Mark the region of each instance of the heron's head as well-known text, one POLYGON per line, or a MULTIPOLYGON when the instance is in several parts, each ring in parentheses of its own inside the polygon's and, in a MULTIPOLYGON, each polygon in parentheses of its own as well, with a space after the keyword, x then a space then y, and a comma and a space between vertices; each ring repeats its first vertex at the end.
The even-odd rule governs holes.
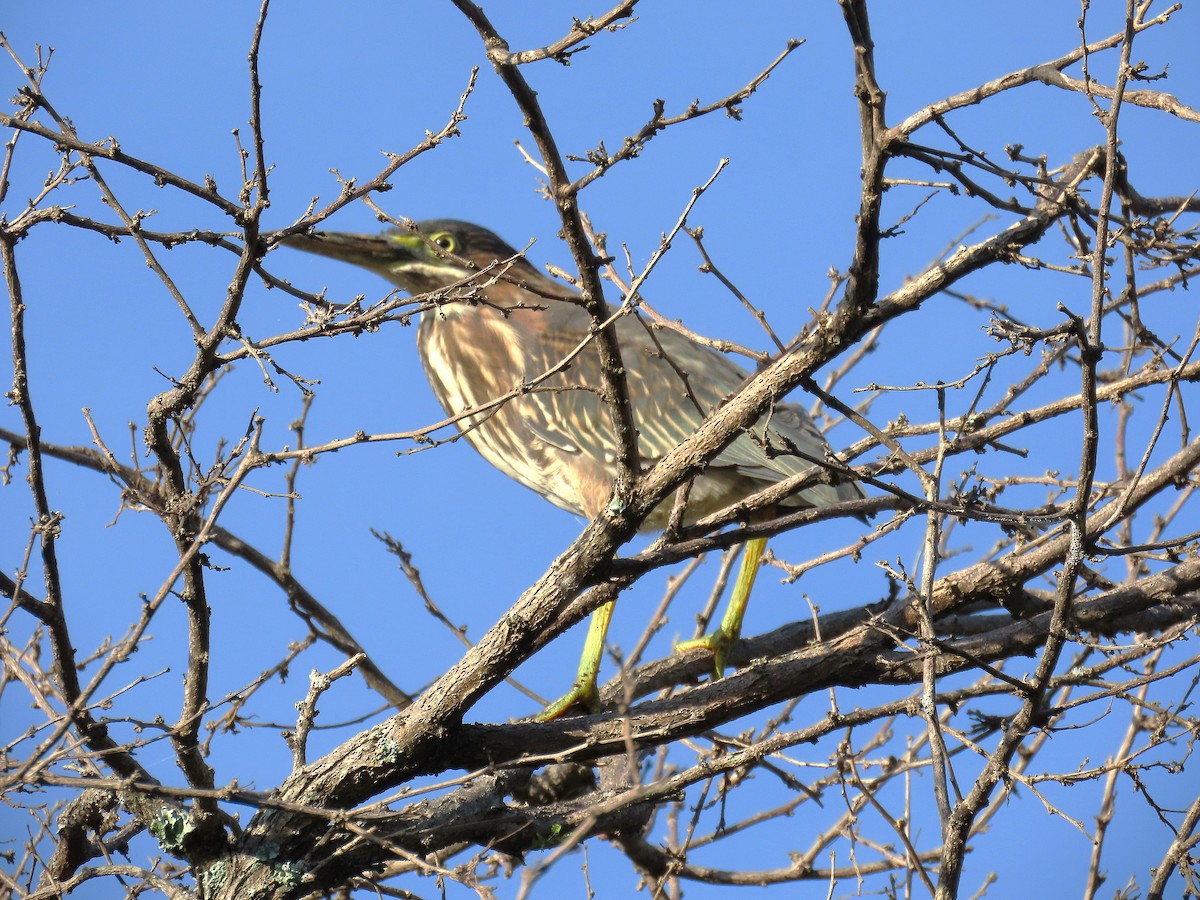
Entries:
POLYGON ((545 278, 511 247, 490 230, 460 220, 436 219, 416 223, 414 228, 396 228, 374 235, 333 232, 316 232, 289 236, 282 242, 287 246, 354 264, 373 271, 409 292, 416 293, 435 290, 466 279, 491 266, 515 279, 541 281, 545 278))

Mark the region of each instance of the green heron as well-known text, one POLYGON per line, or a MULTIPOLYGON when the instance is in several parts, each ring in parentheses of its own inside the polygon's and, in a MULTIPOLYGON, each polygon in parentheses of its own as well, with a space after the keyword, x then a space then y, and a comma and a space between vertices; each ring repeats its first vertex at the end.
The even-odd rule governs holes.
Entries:
MULTIPOLYGON (((568 511, 594 519, 609 501, 616 455, 607 412, 596 388, 601 382, 600 356, 588 339, 594 322, 575 291, 543 275, 495 234, 479 226, 455 220, 433 220, 375 235, 318 232, 287 237, 286 245, 367 268, 414 295, 464 285, 462 297, 424 311, 416 337, 420 358, 436 397, 450 416, 487 405, 520 384, 534 382, 583 345, 582 352, 531 391, 458 421, 469 442, 496 468, 568 511)), ((685 439, 748 378, 747 372, 723 355, 668 329, 653 329, 635 313, 620 317, 612 324, 622 355, 641 459, 650 464, 685 439)), ((819 430, 801 407, 781 402, 750 431, 734 439, 691 484, 684 522, 691 522, 737 502, 766 487, 811 468, 829 450, 819 430)), ((705 637, 680 644, 677 649, 703 648, 712 653, 717 677, 723 673, 728 647, 739 638, 742 619, 766 540, 748 540, 730 603, 719 628, 705 637)), ((594 612, 575 684, 565 696, 548 706, 539 718, 552 719, 578 704, 594 709, 597 698, 596 680, 612 610, 611 603, 594 612)), ((815 483, 781 502, 781 506, 796 508, 824 506, 864 496, 855 482, 815 483)), ((672 501, 659 505, 643 523, 643 530, 662 529, 670 518, 672 501)))

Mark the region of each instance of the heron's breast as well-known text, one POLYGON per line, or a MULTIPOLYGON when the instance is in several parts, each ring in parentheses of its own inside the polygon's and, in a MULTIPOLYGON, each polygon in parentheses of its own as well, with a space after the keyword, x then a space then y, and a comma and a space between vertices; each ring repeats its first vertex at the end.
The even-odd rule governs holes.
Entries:
POLYGON ((418 333, 418 350, 434 394, 448 415, 457 417, 468 410, 479 410, 458 420, 458 427, 477 450, 495 467, 557 505, 578 514, 593 514, 607 498, 610 479, 600 467, 577 450, 550 444, 528 426, 530 398, 519 394, 497 403, 522 384, 527 374, 521 343, 530 336, 513 326, 509 318, 486 308, 470 307, 430 320, 438 312, 425 312, 418 333))

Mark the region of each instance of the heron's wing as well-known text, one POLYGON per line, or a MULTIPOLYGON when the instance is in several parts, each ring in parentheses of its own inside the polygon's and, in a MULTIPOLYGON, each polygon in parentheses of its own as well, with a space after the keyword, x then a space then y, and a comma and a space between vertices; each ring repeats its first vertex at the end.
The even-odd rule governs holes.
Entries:
MULTIPOLYGON (((710 412, 723 403, 748 377, 747 372, 721 354, 667 329, 649 330, 644 320, 628 315, 615 323, 642 457, 650 464, 692 434, 710 412)), ((574 358, 566 370, 544 381, 529 397, 530 425, 540 437, 563 450, 584 453, 609 465, 616 454, 607 412, 598 390, 601 380, 600 359, 591 343, 574 358)), ((812 467, 808 459, 823 460, 827 445, 814 423, 800 406, 784 403, 737 438, 713 460, 712 467, 735 467, 740 475, 768 485, 812 467)), ((564 304, 550 304, 548 325, 523 347, 528 363, 526 378, 531 380, 559 363, 585 340, 590 319, 580 308, 564 304)), ((800 495, 810 503, 825 504, 861 496, 857 487, 818 485, 800 495)))

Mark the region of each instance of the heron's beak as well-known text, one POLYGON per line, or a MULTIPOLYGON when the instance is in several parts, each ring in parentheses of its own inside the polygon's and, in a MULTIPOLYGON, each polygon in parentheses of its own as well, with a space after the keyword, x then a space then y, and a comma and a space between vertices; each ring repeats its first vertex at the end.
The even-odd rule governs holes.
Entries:
POLYGON ((419 261, 425 254, 425 243, 419 234, 363 234, 332 232, 312 232, 306 234, 300 233, 287 236, 280 241, 280 245, 354 264, 376 271, 387 271, 399 264, 419 261))

